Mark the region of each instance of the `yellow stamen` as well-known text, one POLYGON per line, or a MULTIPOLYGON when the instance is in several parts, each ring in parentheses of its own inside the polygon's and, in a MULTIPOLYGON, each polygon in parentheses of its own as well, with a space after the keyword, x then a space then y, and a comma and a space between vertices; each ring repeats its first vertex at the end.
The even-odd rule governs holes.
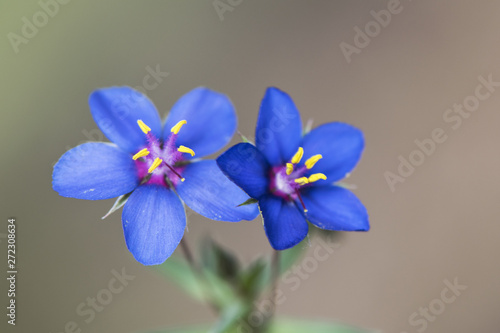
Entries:
POLYGON ((293 164, 291 163, 286 163, 286 174, 289 175, 293 172, 293 164))
POLYGON ((318 155, 315 155, 306 160, 305 164, 307 168, 307 169, 311 169, 319 160, 323 158, 321 154, 316 154, 318 155))
POLYGON ((138 152, 133 156, 133 160, 137 160, 139 158, 149 155, 150 152, 146 149, 148 148, 145 148, 143 149, 138 152))
POLYGON ((179 146, 177 150, 180 152, 184 153, 188 153, 192 156, 196 155, 195 154, 195 152, 191 149, 182 145, 180 146, 179 146))
POLYGON ((310 183, 318 181, 320 179, 326 180, 327 178, 324 174, 320 173, 316 173, 309 176, 308 181, 310 183))
POLYGON ((175 134, 178 134, 179 131, 183 125, 187 123, 187 121, 186 120, 183 120, 179 121, 176 125, 171 128, 171 132, 175 134))
POLYGON ((143 121, 139 119, 138 121, 137 119, 137 122, 141 130, 146 134, 147 134, 151 131, 150 127, 146 125, 143 121))
POLYGON ((296 164, 298 164, 300 161, 303 155, 303 148, 301 147, 299 147, 298 150, 292 158, 291 163, 296 164))
POLYGON ((163 161, 163 160, 157 157, 152 164, 148 170, 148 173, 152 173, 163 161))
POLYGON ((309 184, 309 181, 307 177, 300 177, 302 178, 298 178, 294 180, 297 183, 302 186, 303 185, 307 184, 308 182, 309 184))

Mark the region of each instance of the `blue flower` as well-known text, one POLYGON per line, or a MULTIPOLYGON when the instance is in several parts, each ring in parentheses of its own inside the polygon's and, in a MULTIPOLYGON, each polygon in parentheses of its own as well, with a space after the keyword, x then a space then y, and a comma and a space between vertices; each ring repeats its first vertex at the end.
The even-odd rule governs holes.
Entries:
POLYGON ((369 227, 367 211, 358 198, 350 190, 334 185, 353 169, 360 158, 364 145, 364 139, 361 131, 347 124, 336 122, 328 123, 320 126, 303 136, 300 115, 291 98, 285 93, 275 88, 269 88, 262 102, 256 128, 256 145, 241 143, 232 147, 218 158, 217 162, 222 171, 251 197, 257 200, 263 218, 265 231, 272 247, 277 250, 283 250, 294 246, 304 239, 308 233, 308 221, 321 229, 345 231, 368 231, 369 227))
POLYGON ((248 199, 247 195, 222 174, 214 160, 195 160, 194 155, 198 158, 214 153, 228 143, 235 132, 237 120, 234 109, 229 99, 224 95, 205 88, 196 88, 179 99, 170 112, 163 126, 155 106, 146 96, 128 87, 112 87, 96 90, 90 95, 89 102, 91 113, 99 128, 113 144, 100 142, 82 144, 66 152, 54 166, 53 177, 53 187, 61 196, 91 200, 107 199, 131 193, 123 208, 122 221, 127 247, 137 260, 145 265, 161 264, 173 253, 183 236, 186 225, 186 217, 183 202, 196 212, 210 219, 228 221, 253 220, 258 214, 257 208, 250 206, 236 206, 248 199))

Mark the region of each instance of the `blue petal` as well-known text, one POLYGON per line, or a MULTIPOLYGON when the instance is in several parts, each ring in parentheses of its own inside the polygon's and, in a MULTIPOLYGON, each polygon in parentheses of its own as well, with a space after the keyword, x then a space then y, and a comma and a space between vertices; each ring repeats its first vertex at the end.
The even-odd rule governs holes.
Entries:
POLYGON ((355 167, 361 156, 364 146, 364 140, 363 133, 358 129, 348 124, 337 122, 332 122, 317 127, 305 136, 301 145, 304 150, 303 162, 313 155, 320 154, 324 157, 315 164, 310 173, 322 173, 327 176, 327 180, 320 180, 315 184, 330 184, 343 178, 355 167))
POLYGON ((217 158, 217 164, 225 175, 240 187, 250 196, 257 199, 267 193, 269 182, 268 176, 269 166, 263 154, 254 146, 248 143, 239 143, 228 150, 217 158))
POLYGON ((176 143, 178 145, 183 145, 193 149, 195 153, 195 157, 202 157, 214 153, 226 145, 231 139, 236 130, 237 124, 237 120, 233 105, 229 99, 223 94, 201 87, 199 87, 182 96, 175 104, 169 114, 164 128, 163 137, 165 141, 171 133, 171 128, 182 120, 186 120, 186 124, 180 129, 176 143))
POLYGON ((192 209, 196 212, 210 219, 217 220, 234 222, 243 220, 253 220, 259 214, 257 205, 253 204, 236 207, 249 199, 247 194, 228 179, 221 171, 214 160, 207 160, 189 164, 182 173, 186 180, 177 185, 176 190, 183 201, 192 209))
POLYGON ((132 253, 136 260, 145 265, 155 265, 163 263, 166 259, 170 257, 182 239, 186 225, 186 217, 183 205, 178 197, 173 191, 162 186, 154 185, 144 185, 137 188, 131 195, 125 205, 122 215, 123 228, 126 242, 128 249, 132 253))
POLYGON ((125 153, 112 144, 95 142, 97 143, 86 143, 78 146, 66 152, 54 166, 52 188, 62 196, 80 199, 94 200, 107 199, 119 196, 127 193, 131 191, 138 185, 139 181, 134 162, 129 154, 125 153))
POLYGON ((257 147, 266 157, 269 163, 274 166, 288 162, 298 149, 302 133, 302 127, 300 115, 291 98, 285 93, 276 88, 268 88, 262 101, 258 118, 255 138, 257 147))
POLYGON ((348 190, 337 186, 313 186, 301 191, 302 197, 306 207, 308 209, 307 216, 308 220, 313 224, 322 229, 344 231, 367 231, 370 229, 366 208, 354 194, 348 190))
POLYGON ((259 200, 259 205, 263 218, 265 231, 272 247, 277 250, 283 250, 294 246, 301 242, 306 236, 308 232, 308 225, 303 214, 293 202, 288 202, 274 195, 268 194, 259 200))
POLYGON ((137 124, 137 120, 141 119, 146 125, 150 127, 154 135, 159 139, 161 132, 161 120, 157 111, 153 103, 143 94, 129 87, 112 87, 95 90, 89 97, 89 104, 92 115, 97 125, 108 139, 116 144, 121 148, 131 153, 137 152, 146 142, 146 137, 137 124))

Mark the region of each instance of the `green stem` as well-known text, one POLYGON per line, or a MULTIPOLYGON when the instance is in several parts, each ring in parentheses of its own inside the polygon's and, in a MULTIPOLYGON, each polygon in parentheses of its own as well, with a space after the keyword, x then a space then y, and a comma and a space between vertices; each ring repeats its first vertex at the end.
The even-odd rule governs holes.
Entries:
POLYGON ((280 274, 280 251, 274 250, 274 252, 271 261, 271 292, 270 299, 272 306, 270 316, 270 318, 272 318, 276 310, 276 293, 278 282, 278 281, 280 274))
POLYGON ((198 268, 194 260, 194 258, 185 238, 186 237, 183 237, 180 242, 181 248, 183 252, 184 256, 186 260, 194 271, 197 272, 198 272, 198 268))
MULTIPOLYGON (((184 236, 181 240, 180 245, 185 258, 188 263, 193 271, 198 277, 203 284, 208 285, 208 283, 202 271, 195 261, 190 248, 184 236)), ((217 315, 219 315, 220 309, 206 294, 205 296, 205 300, 209 306, 213 311, 217 315)))

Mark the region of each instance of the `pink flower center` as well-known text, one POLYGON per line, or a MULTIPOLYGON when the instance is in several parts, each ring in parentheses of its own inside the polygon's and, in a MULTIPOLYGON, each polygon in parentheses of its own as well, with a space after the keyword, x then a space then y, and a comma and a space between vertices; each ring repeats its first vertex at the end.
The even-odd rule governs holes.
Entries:
POLYGON ((286 165, 276 166, 271 169, 269 176, 271 181, 269 187, 270 191, 275 195, 280 197, 290 202, 299 199, 300 202, 305 212, 307 212, 304 203, 300 194, 300 188, 309 186, 312 183, 322 179, 326 180, 327 178, 324 174, 320 173, 311 174, 309 177, 305 177, 306 172, 314 166, 323 156, 319 154, 313 156, 306 160, 305 164, 297 167, 297 164, 301 161, 303 154, 303 148, 299 146, 298 150, 292 158, 286 165))
POLYGON ((147 143, 145 147, 137 152, 133 157, 140 178, 143 183, 162 185, 166 187, 175 186, 181 181, 185 181, 182 175, 187 160, 183 153, 188 153, 194 157, 194 152, 189 148, 182 146, 177 147, 176 142, 180 128, 187 122, 184 120, 179 122, 171 129, 171 133, 164 143, 153 135, 150 128, 139 119, 138 124, 147 137, 147 143))

